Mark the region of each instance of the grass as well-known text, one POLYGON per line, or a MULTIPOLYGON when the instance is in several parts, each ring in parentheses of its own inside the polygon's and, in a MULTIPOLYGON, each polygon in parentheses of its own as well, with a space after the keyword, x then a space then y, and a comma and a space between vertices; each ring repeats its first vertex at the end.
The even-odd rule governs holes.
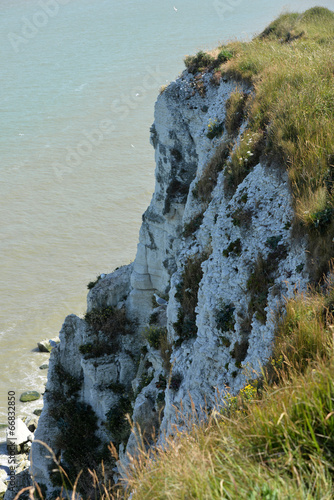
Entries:
POLYGON ((226 103, 226 112, 225 125, 227 132, 231 135, 235 135, 238 131, 243 119, 244 115, 244 110, 247 98, 247 94, 238 89, 236 89, 230 96, 226 103))

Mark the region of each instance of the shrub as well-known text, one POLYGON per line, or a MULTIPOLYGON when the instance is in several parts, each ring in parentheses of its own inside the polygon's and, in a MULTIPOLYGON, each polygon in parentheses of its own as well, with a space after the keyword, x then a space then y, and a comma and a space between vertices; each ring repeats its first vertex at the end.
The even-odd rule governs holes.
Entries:
POLYGON ((220 336, 219 340, 221 345, 223 345, 225 347, 229 348, 231 344, 231 341, 225 336, 220 336))
POLYGON ((196 188, 196 193, 199 198, 204 202, 210 202, 213 190, 216 185, 219 173, 221 172, 226 164, 226 161, 229 155, 229 145, 223 141, 216 149, 214 156, 211 159, 205 169, 201 178, 198 182, 196 188))
MULTIPOLYGON (((150 316, 149 321, 149 325, 153 325, 157 323, 159 318, 159 312, 157 311, 155 312, 153 312, 150 316)), ((156 303, 154 301, 154 307, 156 307, 156 303)), ((152 299, 153 301, 153 298, 152 299)))
POLYGON ((214 58, 210 55, 209 54, 202 51, 200 51, 194 56, 186 56, 185 60, 184 61, 185 65, 189 72, 190 73, 194 74, 198 72, 201 72, 207 69, 213 64, 214 60, 214 58))
POLYGON ((172 374, 169 385, 170 389, 176 392, 177 391, 178 391, 183 379, 183 378, 182 374, 178 373, 174 373, 176 374, 172 374))
POLYGON ((110 339, 101 338, 97 337, 93 343, 84 344, 79 347, 79 351, 83 354, 85 359, 89 359, 98 358, 107 355, 115 354, 119 348, 119 342, 116 338, 110 339))
POLYGON ((265 310, 269 288, 274 285, 276 271, 281 260, 286 257, 287 253, 286 247, 283 245, 279 245, 269 253, 265 260, 262 255, 259 255, 255 263, 254 268, 249 277, 247 283, 247 289, 249 290, 251 297, 249 304, 248 313, 251 318, 255 312, 257 318, 263 325, 266 321, 267 315, 265 310))
POLYGON ((226 304, 222 303, 219 311, 217 311, 216 316, 217 328, 221 330, 223 332, 228 331, 232 331, 234 330, 235 322, 234 314, 235 308, 233 304, 226 304))
POLYGON ((239 238, 233 242, 231 242, 227 248, 223 250, 223 256, 225 257, 229 257, 229 255, 233 254, 240 257, 242 249, 241 242, 240 238, 239 238))
POLYGON ((218 62, 219 64, 223 64, 229 60, 233 57, 233 53, 229 48, 225 47, 221 47, 221 48, 218 55, 218 62))
POLYGON ((108 307, 101 309, 95 309, 85 314, 85 321, 91 326, 94 337, 93 341, 82 345, 79 347, 79 351, 84 355, 85 359, 97 358, 106 355, 110 355, 116 353, 119 348, 119 335, 132 334, 134 331, 134 323, 129 320, 126 316, 125 309, 117 309, 113 307, 108 307))
POLYGON ((195 309, 197 305, 197 296, 200 282, 203 276, 202 263, 208 258, 208 254, 204 253, 198 256, 189 257, 185 264, 181 280, 177 287, 177 290, 175 296, 180 303, 180 307, 178 315, 178 321, 173 325, 175 330, 179 337, 176 343, 177 346, 182 344, 182 341, 195 337, 197 333, 196 318, 195 309))
MULTIPOLYGON (((56 421, 56 425, 59 431, 55 440, 55 446, 57 450, 61 450, 61 466, 67 475, 66 485, 69 487, 74 483, 80 471, 85 471, 78 483, 78 491, 87 491, 90 484, 88 472, 88 468, 93 468, 98 465, 100 457, 99 447, 101 442, 96 433, 98 428, 97 423, 97 417, 91 407, 78 399, 78 393, 81 387, 82 383, 81 379, 74 377, 69 373, 58 363, 55 368, 58 380, 62 382, 62 391, 47 393, 48 400, 53 402, 49 406, 49 414, 56 421)), ((61 485, 65 479, 64 475, 51 472, 51 480, 54 485, 61 485)))
POLYGON ((209 139, 212 139, 216 137, 221 136, 223 131, 224 131, 224 122, 220 122, 220 123, 215 120, 213 122, 211 119, 208 125, 208 130, 207 134, 206 134, 209 139))
POLYGON ((167 334, 167 329, 162 327, 152 326, 151 326, 144 329, 143 334, 144 338, 148 341, 149 345, 155 349, 159 349, 161 345, 162 338, 166 336, 167 334))
POLYGON ((148 386, 152 381, 154 377, 154 375, 153 371, 149 371, 151 372, 147 372, 143 373, 142 378, 141 376, 140 384, 138 388, 137 393, 138 395, 142 390, 143 388, 148 386))
POLYGON ((234 345, 232 352, 231 350, 231 355, 235 360, 235 366, 239 368, 241 368, 242 367, 241 363, 246 358, 249 345, 249 343, 248 339, 244 338, 240 341, 236 341, 234 345))
POLYGON ((255 400, 258 394, 256 381, 252 383, 248 384, 243 388, 239 391, 238 395, 234 396, 227 391, 227 392, 224 398, 224 405, 221 410, 222 414, 230 418, 237 416, 241 414, 247 415, 251 409, 250 403, 255 400))
POLYGON ((234 226, 238 226, 238 227, 242 226, 249 227, 250 224, 252 220, 253 214, 253 210, 251 209, 247 209, 240 207, 232 214, 232 222, 234 226))
POLYGON ((112 383, 108 383, 108 385, 104 388, 112 391, 116 394, 123 394, 126 392, 126 388, 124 384, 118 382, 114 382, 112 383))
POLYGON ((89 290, 95 287, 95 286, 101 278, 100 274, 99 277, 98 275, 95 281, 93 281, 89 282, 87 286, 87 287, 89 290))
POLYGON ((165 392, 161 391, 162 392, 159 392, 156 399, 156 403, 159 409, 162 409, 164 407, 165 403, 165 392))
POLYGON ((226 46, 221 46, 216 57, 206 52, 200 51, 194 56, 186 56, 184 60, 185 65, 189 72, 190 73, 194 74, 214 69, 218 66, 224 64, 228 61, 233 57, 233 50, 226 46))
POLYGON ((92 343, 88 343, 79 346, 79 350, 81 354, 91 354, 93 349, 93 345, 92 343))
POLYGON ((172 351, 172 347, 168 340, 168 333, 167 328, 163 327, 151 326, 146 328, 143 332, 143 336, 154 349, 160 350, 160 354, 163 361, 163 366, 166 372, 170 372, 170 359, 172 351))
POLYGON ((84 319, 92 328, 95 333, 101 332, 107 334, 111 337, 117 335, 122 335, 129 334, 133 333, 134 324, 126 317, 125 309, 117 309, 112 306, 100 309, 94 309, 86 314, 84 319))
POLYGON ((159 376, 158 382, 156 382, 156 388, 163 389, 164 391, 167 387, 167 381, 165 376, 161 374, 159 376))
POLYGON ((114 444, 115 444, 117 450, 121 443, 126 441, 129 436, 131 431, 131 427, 128 419, 126 415, 132 416, 133 410, 130 399, 128 395, 122 395, 119 399, 117 405, 112 407, 106 414, 107 419, 106 424, 107 429, 111 432, 114 444))
POLYGON ((199 213, 201 214, 196 215, 193 219, 184 225, 183 236, 187 238, 188 237, 192 235, 198 230, 201 225, 203 221, 204 213, 199 213))

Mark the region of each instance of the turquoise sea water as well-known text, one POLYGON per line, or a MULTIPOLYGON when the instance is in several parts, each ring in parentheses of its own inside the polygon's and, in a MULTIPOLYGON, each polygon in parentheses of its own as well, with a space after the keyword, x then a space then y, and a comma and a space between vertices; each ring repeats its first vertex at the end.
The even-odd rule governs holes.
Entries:
MULTIPOLYGON (((0 424, 6 421, 6 396, 8 390, 16 390, 18 397, 23 390, 43 388, 46 374, 38 369, 48 356, 32 352, 38 340, 57 335, 65 316, 70 313, 84 314, 88 282, 103 272, 134 259, 142 213, 149 202, 154 186, 154 167, 153 150, 149 143, 149 129, 153 119, 154 104, 160 86, 173 79, 183 70, 183 57, 202 48, 208 49, 231 38, 248 38, 261 30, 283 9, 301 11, 316 4, 307 0, 284 1, 278 0, 139 0, 0 0, 0 152, 0 221, 1 229, 0 252, 0 424)), ((22 415, 41 403, 18 407, 22 415)), ((332 0, 315 2, 326 7, 334 6, 332 0)))

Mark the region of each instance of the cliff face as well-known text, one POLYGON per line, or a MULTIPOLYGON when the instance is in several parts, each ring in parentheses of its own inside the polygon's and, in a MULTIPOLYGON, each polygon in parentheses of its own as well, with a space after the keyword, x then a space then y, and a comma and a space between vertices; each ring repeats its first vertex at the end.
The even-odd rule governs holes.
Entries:
MULTIPOLYGON (((232 96, 238 93, 246 98, 253 90, 231 80, 214 82, 209 71, 199 80, 186 70, 179 79, 171 84, 158 98, 155 111, 155 121, 151 129, 151 140, 156 156, 156 184, 151 203, 143 216, 136 258, 133 264, 121 268, 99 280, 89 293, 86 319, 67 317, 60 333, 61 342, 51 355, 44 407, 35 437, 52 448, 63 465, 69 465, 73 454, 66 439, 73 423, 69 416, 76 412, 80 420, 94 416, 90 434, 91 452, 97 456, 104 442, 112 440, 117 444, 122 462, 126 463, 126 452, 136 453, 136 432, 130 433, 123 416, 129 412, 149 441, 154 428, 161 437, 173 423, 181 421, 175 409, 182 409, 183 414, 190 412, 192 403, 199 412, 203 407, 212 408, 224 395, 226 385, 233 394, 244 386, 247 379, 255 376, 270 357, 278 311, 284 309, 284 298, 305 287, 308 280, 305 240, 292 238, 290 226, 293 216, 291 196, 284 167, 266 156, 259 140, 248 132, 240 109, 233 131, 227 116, 232 96), (237 162, 247 167, 238 182, 230 181, 231 154, 233 150, 237 162), (152 299, 154 292, 168 300, 168 306, 158 306, 152 299)), ((50 484, 50 460, 44 447, 34 442, 32 449, 32 474, 39 483, 50 484)), ((86 446, 85 437, 80 444, 86 446)))

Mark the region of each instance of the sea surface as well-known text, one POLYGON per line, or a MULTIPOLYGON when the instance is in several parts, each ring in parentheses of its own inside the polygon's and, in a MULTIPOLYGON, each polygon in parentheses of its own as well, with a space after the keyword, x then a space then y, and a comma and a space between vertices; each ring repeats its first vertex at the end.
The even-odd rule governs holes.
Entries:
MULTIPOLYGON (((238 38, 248 39, 260 31, 281 11, 301 11, 315 5, 314 1, 302 0, 117 0, 0 0, 0 261, 0 425, 7 422, 7 392, 15 390, 18 400, 22 391, 34 389, 43 392, 47 374, 38 368, 49 356, 35 351, 38 340, 56 337, 67 314, 83 315, 86 307, 87 283, 96 277, 134 259, 142 213, 149 203, 154 187, 154 152, 149 143, 149 128, 153 121, 154 105, 160 87, 176 78, 184 70, 183 57, 202 49, 210 49, 227 40, 238 38)), ((25 415, 42 405, 41 401, 17 405, 18 415, 25 415)), ((317 0, 316 4, 331 7, 334 2, 317 0)), ((4 436, 4 429, 0 430, 0 441, 4 436)))

